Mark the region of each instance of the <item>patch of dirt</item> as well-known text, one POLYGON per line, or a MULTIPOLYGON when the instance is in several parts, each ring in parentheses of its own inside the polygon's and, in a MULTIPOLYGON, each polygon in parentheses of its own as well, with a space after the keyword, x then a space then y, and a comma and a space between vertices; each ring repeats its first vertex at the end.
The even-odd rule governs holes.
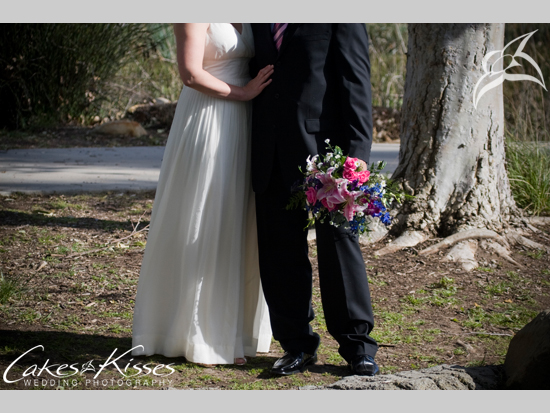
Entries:
MULTIPOLYGON (((317 315, 311 326, 322 336, 318 363, 304 373, 288 377, 273 376, 268 370, 283 351, 274 341, 268 354, 259 354, 242 367, 229 365, 210 368, 196 366, 182 358, 124 356, 117 362, 120 372, 112 362, 100 371, 100 365, 130 350, 133 307, 154 193, 150 192, 39 196, 18 194, 0 198, 0 267, 3 288, 13 284, 14 292, 0 306, 0 375, 9 368, 8 379, 26 378, 13 383, 0 382, 0 389, 56 388, 107 389, 209 388, 214 389, 295 389, 301 386, 330 384, 351 373, 337 351, 337 344, 326 331, 319 292, 315 241, 310 241, 310 257, 314 270, 313 306, 317 315), (74 365, 81 373, 62 381, 42 368, 45 363, 74 365), (122 374, 138 373, 132 367, 147 364, 164 377, 143 373, 127 379, 122 374), (37 348, 10 366, 22 354, 41 344, 45 349, 37 348), (171 363, 175 373, 165 366, 171 363)), ((445 363, 466 366, 502 364, 512 336, 542 310, 550 308, 550 258, 548 253, 516 247, 511 257, 522 266, 515 266, 482 248, 478 253, 479 268, 466 273, 458 263, 442 261, 445 251, 431 256, 418 256, 418 251, 438 241, 430 240, 418 246, 377 258, 372 254, 386 243, 388 239, 363 247, 375 315, 375 327, 372 333, 381 346, 376 358, 382 373, 419 369, 445 363)), ((539 225, 540 233, 530 235, 531 239, 548 246, 550 226, 539 225)), ((48 369, 54 374, 58 366, 48 369)))

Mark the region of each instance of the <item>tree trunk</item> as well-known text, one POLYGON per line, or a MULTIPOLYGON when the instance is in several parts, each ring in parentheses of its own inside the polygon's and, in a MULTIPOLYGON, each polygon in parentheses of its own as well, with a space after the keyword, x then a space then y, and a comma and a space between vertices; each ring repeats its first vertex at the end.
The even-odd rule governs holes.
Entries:
POLYGON ((476 83, 483 74, 482 60, 487 51, 503 49, 504 35, 504 24, 409 24, 409 40, 405 90, 402 110, 400 160, 392 179, 402 182, 405 192, 415 196, 414 200, 405 203, 398 215, 396 231, 419 231, 427 235, 447 236, 453 233, 474 228, 486 228, 501 232, 511 217, 519 213, 512 196, 505 166, 503 99, 502 84, 483 95, 476 109, 473 102, 473 92, 476 83))

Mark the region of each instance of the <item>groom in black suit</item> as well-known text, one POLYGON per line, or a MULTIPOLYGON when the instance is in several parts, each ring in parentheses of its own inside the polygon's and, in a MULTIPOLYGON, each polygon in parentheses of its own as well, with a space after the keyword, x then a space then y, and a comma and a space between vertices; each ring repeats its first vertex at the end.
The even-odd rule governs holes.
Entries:
MULTIPOLYGON (((283 375, 293 374, 316 362, 320 339, 309 324, 314 317, 311 303, 312 287, 312 270, 308 257, 306 222, 308 214, 303 210, 284 210, 289 201, 293 184, 304 178, 297 166, 305 170, 306 157, 326 151, 326 139, 352 157, 368 162, 372 143, 372 120, 370 70, 367 32, 364 24, 267 24, 252 24, 256 54, 249 65, 252 78, 266 65, 274 65, 273 81, 253 102, 252 135, 252 179, 256 200, 261 281, 268 306, 273 334, 286 352, 274 365, 271 372, 283 375)), ((354 374, 373 375, 379 371, 374 359, 378 347, 376 341, 369 336, 374 324, 369 288, 364 262, 357 237, 346 230, 317 222, 315 226, 322 302, 328 331, 339 342, 339 353, 349 363, 354 374)))

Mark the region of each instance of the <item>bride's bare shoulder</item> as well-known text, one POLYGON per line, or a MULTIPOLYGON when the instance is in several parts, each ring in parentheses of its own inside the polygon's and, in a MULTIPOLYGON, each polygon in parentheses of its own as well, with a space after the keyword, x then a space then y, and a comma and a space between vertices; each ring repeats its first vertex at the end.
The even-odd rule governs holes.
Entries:
POLYGON ((211 23, 173 23, 174 30, 175 36, 187 35, 191 35, 199 33, 205 33, 208 29, 211 23))

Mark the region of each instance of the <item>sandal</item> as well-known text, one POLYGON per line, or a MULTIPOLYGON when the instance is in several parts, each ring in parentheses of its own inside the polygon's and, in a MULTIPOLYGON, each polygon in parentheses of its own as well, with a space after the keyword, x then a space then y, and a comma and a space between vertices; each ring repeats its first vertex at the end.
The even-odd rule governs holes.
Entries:
POLYGON ((238 366, 242 366, 246 364, 247 363, 247 359, 243 357, 244 358, 237 358, 234 360, 234 364, 238 366))

